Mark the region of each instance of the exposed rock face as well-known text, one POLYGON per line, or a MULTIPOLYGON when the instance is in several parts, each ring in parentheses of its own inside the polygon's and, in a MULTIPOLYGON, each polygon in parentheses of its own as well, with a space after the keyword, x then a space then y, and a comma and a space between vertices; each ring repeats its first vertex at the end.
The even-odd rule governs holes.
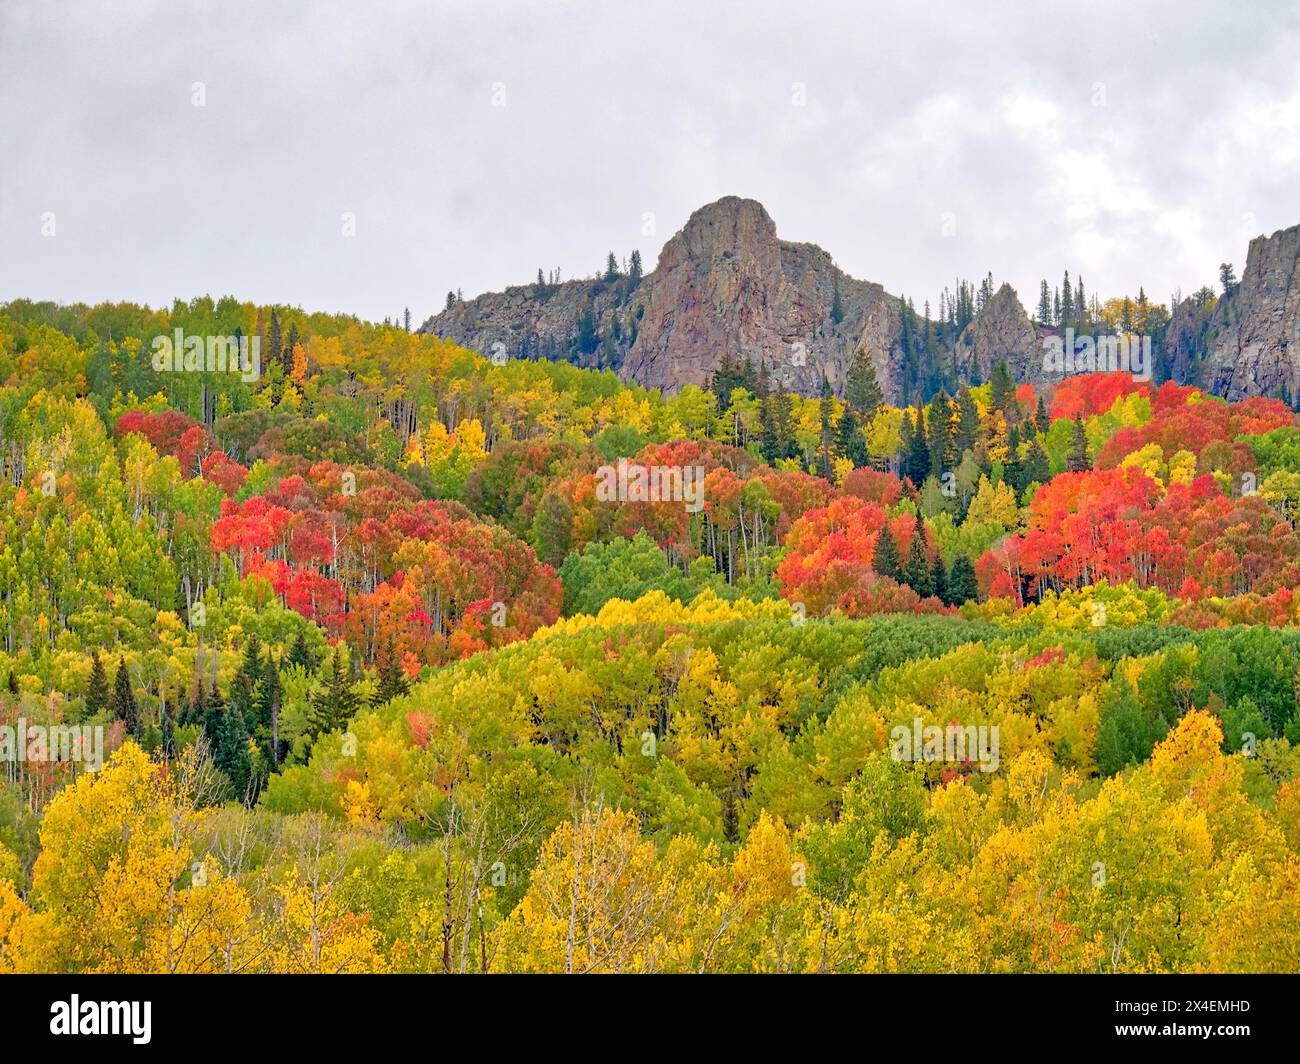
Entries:
POLYGON ((492 357, 495 349, 506 358, 542 358, 567 360, 589 368, 618 368, 635 335, 635 322, 626 303, 638 287, 627 277, 611 282, 583 280, 509 287, 503 293, 489 293, 457 303, 427 321, 419 331, 439 335, 492 357), (592 318, 596 343, 581 344, 581 317, 589 312, 592 318))
MULTIPOLYGON (((1232 400, 1254 395, 1277 395, 1285 387, 1294 397, 1300 384, 1300 225, 1251 240, 1242 279, 1228 298, 1220 298, 1210 321, 1200 378, 1203 385, 1216 394, 1232 400)), ((1188 317, 1195 313, 1186 300, 1172 320, 1166 343, 1174 342, 1174 366, 1177 371, 1178 338, 1183 335, 1188 317)))
MULTIPOLYGON (((855 279, 836 269, 829 254, 815 245, 781 241, 764 206, 753 200, 727 196, 696 211, 663 248, 656 269, 635 284, 630 278, 515 287, 458 304, 427 321, 421 331, 438 334, 491 355, 494 349, 508 357, 566 358, 582 365, 617 369, 625 379, 672 393, 687 384, 706 385, 726 352, 734 362, 766 366, 771 383, 810 395, 818 393, 823 377, 838 394, 859 347, 871 359, 886 397, 896 402, 938 370, 934 365, 909 365, 900 342, 902 302, 875 283, 855 279)), ((955 352, 941 352, 935 360, 953 361, 962 380, 986 379, 999 358, 1006 358, 1018 382, 1041 377, 1041 350, 1035 330, 1010 286, 1004 285, 967 327, 955 352)))
POLYGON ((834 389, 842 383, 856 347, 862 344, 875 363, 884 388, 889 389, 891 369, 889 349, 897 334, 897 302, 878 285, 853 279, 836 270, 829 255, 817 246, 779 241, 771 218, 758 202, 729 196, 694 213, 683 229, 668 241, 643 293, 645 310, 636 339, 622 368, 625 378, 670 391, 689 383, 706 385, 725 350, 736 360, 768 365, 771 381, 810 395, 819 389, 823 373, 834 389), (837 284, 843 313, 837 324, 831 316, 837 284))
POLYGON ((1039 330, 1029 318, 1012 287, 1004 283, 969 323, 959 339, 954 354, 959 377, 964 381, 988 381, 998 360, 1005 359, 1016 383, 1031 382, 1038 386, 1054 384, 1060 377, 1052 378, 1043 374, 1043 350, 1039 330))

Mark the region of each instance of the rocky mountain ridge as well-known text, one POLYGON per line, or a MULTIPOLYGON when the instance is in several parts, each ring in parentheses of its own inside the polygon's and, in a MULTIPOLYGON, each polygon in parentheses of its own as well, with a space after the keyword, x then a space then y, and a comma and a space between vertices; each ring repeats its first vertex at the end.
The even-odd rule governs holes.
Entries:
MULTIPOLYGON (((781 240, 767 211, 755 200, 728 196, 697 210, 663 248, 656 269, 640 277, 614 272, 602 278, 516 286, 453 303, 420 328, 494 357, 567 359, 583 366, 616 370, 624 379, 671 393, 688 384, 707 385, 726 352, 734 362, 766 366, 772 385, 816 395, 824 379, 837 394, 859 349, 872 361, 886 398, 897 403, 942 386, 952 388, 987 380, 997 362, 1005 358, 1014 380, 1048 388, 1060 378, 1044 372, 1042 338, 1050 332, 1033 323, 1010 284, 992 290, 960 320, 939 317, 923 338, 916 310, 876 282, 855 279, 836 267, 829 253, 816 245, 781 240)), ((1174 309, 1161 362, 1180 380, 1194 379, 1222 396, 1273 394, 1285 384, 1296 395, 1300 339, 1300 228, 1254 239, 1240 285, 1210 310, 1190 299, 1174 309)))

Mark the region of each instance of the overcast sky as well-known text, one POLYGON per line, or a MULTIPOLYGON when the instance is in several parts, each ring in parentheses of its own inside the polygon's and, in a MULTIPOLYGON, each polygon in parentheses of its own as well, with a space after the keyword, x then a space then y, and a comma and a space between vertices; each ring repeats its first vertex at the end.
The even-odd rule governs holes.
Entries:
POLYGON ((1032 311, 1040 277, 1082 273, 1088 291, 1117 296, 1143 285, 1155 299, 1213 282, 1223 259, 1243 270, 1249 237, 1300 223, 1300 6, 1293 1, 1041 4, 956 2, 736 2, 408 3, 144 2, 105 4, 0 2, 0 301, 20 296, 90 302, 128 299, 158 305, 204 293, 382 318, 409 306, 417 322, 440 307, 449 288, 472 294, 534 279, 538 267, 587 276, 613 251, 641 249, 647 268, 694 208, 730 193, 763 201, 784 239, 820 243, 848 273, 913 297, 918 308, 958 275, 1009 280, 1032 311))

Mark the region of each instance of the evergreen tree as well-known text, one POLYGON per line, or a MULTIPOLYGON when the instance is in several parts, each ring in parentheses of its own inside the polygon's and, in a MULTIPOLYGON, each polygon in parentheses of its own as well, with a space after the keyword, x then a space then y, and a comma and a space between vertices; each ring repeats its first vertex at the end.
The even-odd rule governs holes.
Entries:
POLYGON ((899 476, 904 477, 909 476, 910 466, 910 458, 912 451, 915 430, 910 408, 905 408, 900 421, 898 458, 899 464, 899 476))
POLYGON ((220 716, 216 741, 213 748, 213 764, 229 779, 236 798, 252 798, 256 788, 253 781, 253 763, 248 741, 248 733, 245 719, 241 711, 232 701, 220 716))
POLYGON ((1040 441, 1036 437, 1029 446, 1023 464, 1023 479, 1026 486, 1033 483, 1044 484, 1050 479, 1050 460, 1040 441))
POLYGON ((629 272, 628 271, 629 280, 634 288, 639 283, 643 276, 643 269, 641 253, 637 250, 633 250, 630 257, 629 272))
POLYGON ((282 329, 277 309, 273 308, 271 314, 268 339, 269 343, 268 360, 268 366, 275 365, 282 365, 282 329))
POLYGON ((109 703, 109 708, 115 718, 124 722, 128 736, 139 738, 141 721, 139 708, 135 697, 124 658, 120 658, 109 703))
POLYGON ((947 577, 941 551, 936 551, 931 572, 931 583, 933 595, 945 604, 951 605, 948 598, 947 577))
POLYGON ((315 657, 306 640, 303 632, 300 628, 296 635, 288 653, 288 663, 313 672, 316 667, 315 657))
POLYGON ((856 469, 868 464, 869 458, 865 438, 857 420, 857 416, 852 407, 846 405, 842 413, 836 428, 836 448, 839 453, 853 462, 856 469))
POLYGON ((279 739, 279 717, 283 696, 283 688, 277 664, 268 653, 263 669, 262 677, 257 690, 257 733, 267 759, 272 764, 277 764, 282 760, 281 743, 279 739))
POLYGON ((859 347, 846 377, 844 396, 846 403, 854 409, 865 424, 871 420, 883 401, 883 393, 874 367, 863 349, 859 347))
POLYGON ((833 480, 831 457, 831 442, 833 431, 833 407, 831 390, 827 380, 823 375, 819 399, 820 427, 820 448, 818 460, 818 475, 829 482, 833 480))
POLYGON ((579 315, 575 340, 575 346, 580 353, 589 355, 595 352, 598 345, 597 323, 592 305, 588 302, 583 305, 579 315))
POLYGON ((911 478, 914 485, 921 485, 930 472, 930 450, 927 438, 925 413, 923 407, 918 406, 915 430, 911 437, 907 463, 907 476, 911 478))
POLYGON ((831 308, 830 313, 831 321, 834 326, 838 326, 843 321, 844 315, 844 311, 839 280, 839 271, 835 270, 833 280, 833 288, 831 308))
POLYGON ((376 665, 377 686, 371 704, 381 705, 395 698, 409 694, 409 683, 401 667, 393 644, 389 642, 378 658, 376 665))
POLYGON ((991 393, 991 404, 994 409, 1006 413, 1010 407, 1015 394, 1015 385, 1005 359, 1000 359, 995 365, 990 379, 991 393))
POLYGON ((85 704, 85 713, 87 717, 97 714, 109 706, 111 695, 111 690, 101 655, 96 651, 92 659, 92 664, 85 704))
POLYGON ((1091 466, 1088 456, 1088 447, 1086 434, 1081 417, 1075 416, 1072 446, 1067 465, 1068 471, 1081 471, 1088 470, 1091 466))
POLYGON ((958 416, 953 449, 959 456, 969 450, 973 450, 977 442, 979 429, 979 417, 977 408, 969 389, 962 389, 957 400, 958 416))
POLYGON ((620 275, 617 260, 613 252, 609 251, 604 276, 604 281, 609 282, 616 281, 620 275))
POLYGON ((881 576, 896 580, 900 579, 901 575, 899 553, 894 539, 887 522, 881 528, 875 545, 872 566, 875 572, 881 576))
POLYGON ((950 468, 955 456, 953 452, 953 428, 952 419, 953 405, 945 389, 941 386, 931 403, 928 429, 930 456, 929 472, 937 474, 950 468))
POLYGON ((175 738, 175 723, 170 709, 164 709, 162 714, 161 731, 161 742, 162 752, 165 760, 170 761, 177 757, 177 748, 175 738))
POLYGON ((951 604, 958 605, 978 598, 978 585, 974 567, 969 557, 964 554, 959 554, 954 558, 948 580, 948 599, 951 604))
POLYGON ((925 535, 923 526, 918 522, 911 540, 904 574, 905 582, 923 598, 933 595, 932 567, 925 548, 925 535))
POLYGON ((330 672, 324 686, 313 695, 307 717, 308 732, 314 740, 327 733, 344 729, 360 705, 360 699, 355 690, 350 673, 344 663, 341 651, 337 646, 331 657, 330 672))
POLYGON ((1052 310, 1051 295, 1047 281, 1042 279, 1040 289, 1040 297, 1036 314, 1037 322, 1042 325, 1050 325, 1052 321, 1052 310))

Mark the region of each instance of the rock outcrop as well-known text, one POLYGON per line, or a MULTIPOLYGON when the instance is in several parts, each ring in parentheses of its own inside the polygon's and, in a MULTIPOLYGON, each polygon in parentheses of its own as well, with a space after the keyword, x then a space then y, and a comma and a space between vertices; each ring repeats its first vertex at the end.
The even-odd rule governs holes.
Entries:
POLYGON ((1005 359, 1016 383, 1029 382, 1039 386, 1049 385, 1060 379, 1045 377, 1043 370, 1043 351, 1039 329, 1029 318, 1012 287, 1004 283, 977 313, 962 333, 957 343, 954 354, 958 376, 965 382, 988 381, 998 360, 1005 359))
POLYGON ((1229 296, 1219 298, 1206 329, 1197 329, 1195 305, 1188 299, 1176 311, 1165 340, 1174 371, 1198 375, 1201 383, 1216 394, 1232 400, 1254 395, 1300 394, 1300 225, 1251 240, 1245 271, 1229 296))
POLYGON ((767 365, 771 381, 813 395, 825 376, 834 389, 844 380, 853 354, 860 345, 874 361, 884 389, 889 390, 891 371, 890 347, 897 336, 897 302, 878 285, 856 280, 836 269, 829 254, 814 245, 779 241, 772 219, 758 202, 729 196, 697 211, 664 247, 657 268, 639 293, 645 307, 637 335, 621 371, 626 378, 670 392, 688 383, 706 385, 725 350, 736 361, 767 365))
POLYGON ((891 400, 912 399, 928 380, 949 379, 955 366, 959 383, 987 379, 997 361, 1005 357, 1018 381, 1040 379, 1041 353, 1037 334, 1011 288, 1005 284, 969 323, 953 350, 920 351, 903 336, 903 303, 879 284, 852 278, 836 267, 829 254, 818 246, 780 240, 768 212, 755 200, 727 196, 696 211, 663 248, 656 269, 642 278, 623 277, 520 286, 457 303, 427 321, 421 331, 436 333, 491 356, 565 358, 582 365, 615 369, 626 379, 671 393, 688 384, 706 385, 726 353, 735 362, 766 366, 771 384, 810 395, 818 393, 823 377, 838 394, 859 348, 873 362, 884 394, 891 400))

